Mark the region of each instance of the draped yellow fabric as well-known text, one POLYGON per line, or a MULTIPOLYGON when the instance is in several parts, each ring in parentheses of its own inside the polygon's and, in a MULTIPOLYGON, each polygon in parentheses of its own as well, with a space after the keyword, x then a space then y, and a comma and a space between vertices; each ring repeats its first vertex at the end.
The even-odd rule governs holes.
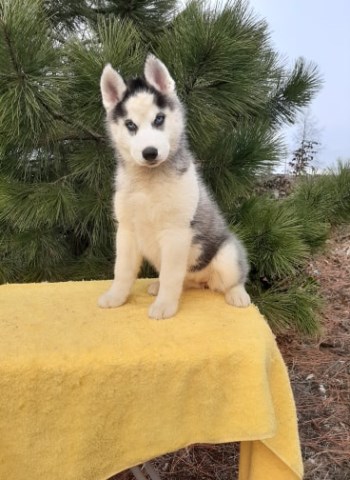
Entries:
POLYGON ((157 321, 148 319, 147 308, 153 300, 146 292, 149 280, 137 280, 129 303, 117 309, 102 310, 97 307, 97 298, 111 283, 103 281, 6 285, 0 287, 0 480, 104 480, 118 472, 164 453, 195 443, 217 443, 242 440, 239 480, 295 480, 302 478, 302 467, 294 404, 286 369, 267 323, 254 305, 243 310, 226 305, 222 295, 206 291, 193 290, 184 292, 179 313, 172 319, 157 321))

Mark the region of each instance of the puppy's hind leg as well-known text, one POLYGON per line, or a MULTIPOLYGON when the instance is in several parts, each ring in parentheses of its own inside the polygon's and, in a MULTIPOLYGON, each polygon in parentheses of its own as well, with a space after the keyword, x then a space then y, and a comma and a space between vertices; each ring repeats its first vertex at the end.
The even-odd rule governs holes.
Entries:
POLYGON ((249 306, 251 302, 249 294, 247 293, 245 289, 244 284, 241 283, 229 289, 225 294, 225 299, 228 304, 238 307, 245 307, 249 306))
POLYGON ((237 239, 233 238, 222 246, 212 262, 212 277, 209 283, 209 287, 214 290, 222 291, 225 295, 225 299, 228 304, 238 307, 247 307, 251 302, 250 298, 245 289, 244 284, 247 278, 248 270, 248 264, 244 248, 237 239))

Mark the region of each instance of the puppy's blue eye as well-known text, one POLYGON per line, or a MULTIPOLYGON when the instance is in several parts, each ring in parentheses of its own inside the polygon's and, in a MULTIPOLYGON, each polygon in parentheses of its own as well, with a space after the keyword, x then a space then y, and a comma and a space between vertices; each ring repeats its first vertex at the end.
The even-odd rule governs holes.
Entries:
POLYGON ((125 123, 126 128, 131 132, 135 132, 137 131, 137 127, 134 123, 134 122, 130 120, 126 120, 125 123))
POLYGON ((158 127, 162 125, 163 124, 165 119, 165 115, 163 114, 157 114, 157 115, 154 121, 154 125, 158 127))

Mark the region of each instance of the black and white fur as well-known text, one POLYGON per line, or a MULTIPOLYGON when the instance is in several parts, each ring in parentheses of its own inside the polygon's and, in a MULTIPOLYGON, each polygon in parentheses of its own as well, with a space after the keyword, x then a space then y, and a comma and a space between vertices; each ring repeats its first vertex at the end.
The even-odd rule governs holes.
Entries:
POLYGON ((102 97, 107 116, 107 126, 118 160, 114 206, 118 227, 116 245, 117 252, 113 282, 110 289, 99 298, 99 307, 118 307, 126 302, 144 257, 159 271, 159 280, 149 286, 149 293, 157 296, 149 309, 149 316, 156 319, 169 318, 177 313, 180 296, 184 287, 207 288, 224 293, 227 303, 240 307, 248 306, 251 300, 244 287, 249 268, 244 248, 237 238, 230 232, 217 206, 209 194, 200 177, 186 142, 184 110, 175 90, 175 84, 164 64, 151 54, 146 59, 143 78, 138 78, 125 83, 121 76, 109 65, 104 68, 101 79, 102 97))

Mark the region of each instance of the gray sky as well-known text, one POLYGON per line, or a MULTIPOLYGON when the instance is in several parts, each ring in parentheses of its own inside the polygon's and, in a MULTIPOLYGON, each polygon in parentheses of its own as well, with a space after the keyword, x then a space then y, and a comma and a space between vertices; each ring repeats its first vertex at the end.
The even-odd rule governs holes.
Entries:
MULTIPOLYGON (((312 103, 311 108, 312 117, 316 120, 320 135, 322 147, 318 157, 318 167, 330 166, 339 158, 350 159, 350 10, 350 0, 250 0, 250 4, 256 12, 267 20, 271 33, 271 39, 277 51, 288 58, 291 62, 300 56, 313 61, 318 65, 324 81, 323 88, 312 103)), ((293 139, 295 135, 295 129, 290 130, 287 135, 291 149, 293 145, 293 139)))

